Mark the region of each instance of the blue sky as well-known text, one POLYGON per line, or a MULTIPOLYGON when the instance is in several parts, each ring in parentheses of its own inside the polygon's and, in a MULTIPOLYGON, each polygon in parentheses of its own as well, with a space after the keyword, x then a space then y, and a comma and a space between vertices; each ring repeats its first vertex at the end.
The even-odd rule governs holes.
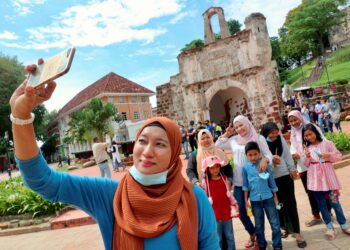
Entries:
MULTIPOLYGON (((70 72, 56 81, 58 85, 53 96, 45 105, 50 110, 59 109, 80 91, 87 86, 112 71, 155 91, 156 86, 168 82, 170 77, 178 73, 178 64, 176 58, 180 50, 184 45, 192 40, 204 37, 204 28, 202 13, 212 6, 220 6, 224 8, 226 19, 233 18, 238 20, 243 24, 246 16, 253 12, 262 12, 266 17, 270 36, 277 35, 278 29, 283 23, 287 12, 301 3, 301 0, 289 0, 285 1, 269 0, 122 0, 91 1, 75 0, 68 1, 56 0, 7 0, 0 2, 0 53, 9 56, 17 56, 18 60, 24 64, 34 63, 38 57, 49 58, 67 47, 75 46, 77 50, 70 72)), ((217 19, 213 18, 214 31, 218 31, 217 19)), ((155 97, 152 97, 152 105, 155 106, 155 97)))

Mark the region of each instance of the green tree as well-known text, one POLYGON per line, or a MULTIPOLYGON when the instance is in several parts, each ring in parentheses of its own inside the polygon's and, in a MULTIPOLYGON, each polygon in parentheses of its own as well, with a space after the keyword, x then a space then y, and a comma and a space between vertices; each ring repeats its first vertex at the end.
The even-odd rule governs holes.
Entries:
POLYGON ((12 57, 5 56, 0 54, 0 137, 4 136, 5 131, 9 131, 10 136, 12 139, 12 134, 11 123, 9 119, 10 111, 9 100, 13 92, 25 78, 25 74, 24 67, 21 63, 19 63, 16 57, 12 57))
POLYGON ((270 37, 270 40, 272 52, 272 57, 271 59, 276 61, 278 68, 280 78, 281 82, 287 79, 288 75, 287 69, 288 70, 291 66, 291 65, 290 61, 283 56, 281 52, 279 37, 270 37))
POLYGON ((282 39, 284 53, 290 56, 299 56, 304 52, 302 48, 315 55, 324 53, 326 47, 328 43, 328 35, 330 30, 335 26, 339 25, 344 22, 344 17, 346 14, 340 9, 347 4, 348 0, 303 0, 301 4, 296 8, 290 11, 287 16, 281 32, 284 37, 280 35, 282 39))
MULTIPOLYGON (((233 19, 229 19, 227 22, 230 34, 233 35, 239 31, 241 30, 241 28, 242 24, 237 20, 233 19)), ((185 47, 181 49, 182 52, 190 49, 202 47, 205 43, 204 44, 204 40, 200 39, 196 39, 194 40, 193 40, 189 43, 185 45, 185 47)), ((215 36, 215 40, 220 40, 221 38, 221 34, 219 33, 215 33, 214 36, 215 36)))
POLYGON ((93 98, 87 107, 80 111, 77 111, 72 114, 70 120, 68 124, 69 128, 65 135, 64 142, 69 144, 72 143, 86 141, 92 141, 93 137, 98 137, 102 139, 105 134, 109 134, 113 133, 113 128, 111 128, 111 120, 118 121, 118 112, 114 105, 110 103, 104 105, 100 98, 93 98))
POLYGON ((229 19, 227 22, 230 34, 233 35, 238 32, 241 31, 242 24, 237 20, 233 19, 229 19))

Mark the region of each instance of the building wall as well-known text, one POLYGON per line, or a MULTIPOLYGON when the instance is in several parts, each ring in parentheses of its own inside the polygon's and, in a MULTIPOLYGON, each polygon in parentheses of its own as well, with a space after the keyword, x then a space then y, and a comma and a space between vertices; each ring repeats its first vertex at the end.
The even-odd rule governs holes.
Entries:
MULTIPOLYGON (((189 50, 181 53, 178 58, 180 72, 171 78, 169 83, 157 87, 157 113, 175 120, 186 125, 191 120, 199 121, 210 120, 210 112, 224 112, 224 105, 220 110, 217 103, 213 104, 211 101, 219 92, 234 88, 238 90, 231 95, 241 95, 242 91, 246 100, 240 100, 239 96, 235 96, 237 103, 233 102, 230 108, 235 109, 235 105, 245 105, 247 110, 241 113, 249 116, 258 128, 264 122, 269 121, 281 122, 282 101, 280 83, 276 63, 271 60, 271 47, 265 17, 259 13, 253 13, 245 19, 246 29, 234 35, 218 41, 210 43, 200 48, 189 50)), ((227 96, 223 104, 231 97, 227 96)))

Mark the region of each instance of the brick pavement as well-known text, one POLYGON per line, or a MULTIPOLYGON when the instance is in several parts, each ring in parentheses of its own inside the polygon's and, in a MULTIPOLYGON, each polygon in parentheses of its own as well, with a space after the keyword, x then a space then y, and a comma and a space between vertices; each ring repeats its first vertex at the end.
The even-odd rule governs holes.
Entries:
MULTIPOLYGON (((64 250, 83 249, 90 250, 103 249, 103 244, 97 225, 90 225, 81 227, 69 228, 18 235, 0 237, 0 248, 8 250, 26 249, 29 250, 45 250, 43 249, 57 250, 66 249, 64 250)), ((310 213, 310 209, 308 201, 300 180, 296 180, 295 184, 297 201, 302 233, 308 243, 307 249, 313 250, 324 249, 335 249, 350 250, 350 237, 345 235, 339 231, 339 226, 335 223, 337 229, 338 227, 339 234, 336 240, 331 242, 325 240, 323 235, 325 230, 325 225, 319 225, 309 228, 304 226, 305 221, 309 219, 310 213)), ((335 170, 336 171, 343 188, 341 192, 341 204, 348 220, 350 219, 350 166, 335 170)), ((234 231, 236 246, 237 249, 244 249, 243 244, 248 237, 242 225, 238 219, 234 219, 234 231)), ((74 175, 95 176, 99 176, 99 171, 97 166, 69 172, 74 175)), ((294 238, 290 235, 287 239, 283 239, 283 243, 284 249, 297 249, 294 238)), ((120 179, 124 173, 112 173, 112 179, 120 179)), ((344 131, 350 132, 350 123, 342 124, 344 131)), ((271 232, 267 223, 266 228, 267 239, 271 239, 271 232)), ((184 167, 182 173, 185 174, 186 161, 183 160, 184 167)))

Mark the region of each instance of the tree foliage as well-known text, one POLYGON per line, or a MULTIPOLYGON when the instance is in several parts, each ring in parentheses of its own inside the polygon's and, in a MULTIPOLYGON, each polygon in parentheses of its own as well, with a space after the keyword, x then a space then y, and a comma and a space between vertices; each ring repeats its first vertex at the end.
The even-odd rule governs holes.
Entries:
POLYGON ((282 81, 286 80, 288 76, 288 72, 287 71, 291 66, 291 62, 282 55, 280 46, 280 42, 278 37, 270 37, 270 41, 272 50, 272 57, 271 59, 276 61, 278 68, 280 79, 282 81))
POLYGON ((279 32, 281 39, 281 49, 283 54, 293 60, 301 62, 307 55, 311 53, 314 55, 322 54, 325 50, 328 44, 328 39, 329 31, 335 26, 339 25, 344 22, 345 13, 341 11, 341 7, 345 6, 348 0, 303 0, 300 5, 289 12, 283 25, 279 32))
MULTIPOLYGON (((242 24, 237 20, 233 19, 229 19, 227 22, 230 34, 233 35, 239 31, 241 30, 241 28, 242 24)), ((194 40, 193 40, 189 43, 185 45, 185 47, 181 49, 182 52, 190 49, 202 47, 205 43, 204 44, 204 40, 200 39, 196 39, 194 40)), ((215 36, 215 40, 220 40, 221 38, 221 34, 219 33, 215 33, 214 36, 215 36)))
POLYGON ((5 131, 9 131, 11 138, 12 136, 11 123, 9 119, 10 111, 9 100, 13 92, 25 78, 25 74, 24 67, 21 63, 19 63, 16 57, 9 57, 0 55, 0 125, 0 137, 4 136, 5 131))
POLYGON ((99 98, 93 98, 87 107, 80 111, 77 111, 72 114, 70 120, 68 124, 69 128, 65 135, 64 142, 69 144, 77 142, 92 141, 94 137, 103 138, 104 135, 113 133, 112 129, 110 124, 112 120, 117 121, 118 119, 118 112, 114 105, 108 102, 105 106, 99 98))

